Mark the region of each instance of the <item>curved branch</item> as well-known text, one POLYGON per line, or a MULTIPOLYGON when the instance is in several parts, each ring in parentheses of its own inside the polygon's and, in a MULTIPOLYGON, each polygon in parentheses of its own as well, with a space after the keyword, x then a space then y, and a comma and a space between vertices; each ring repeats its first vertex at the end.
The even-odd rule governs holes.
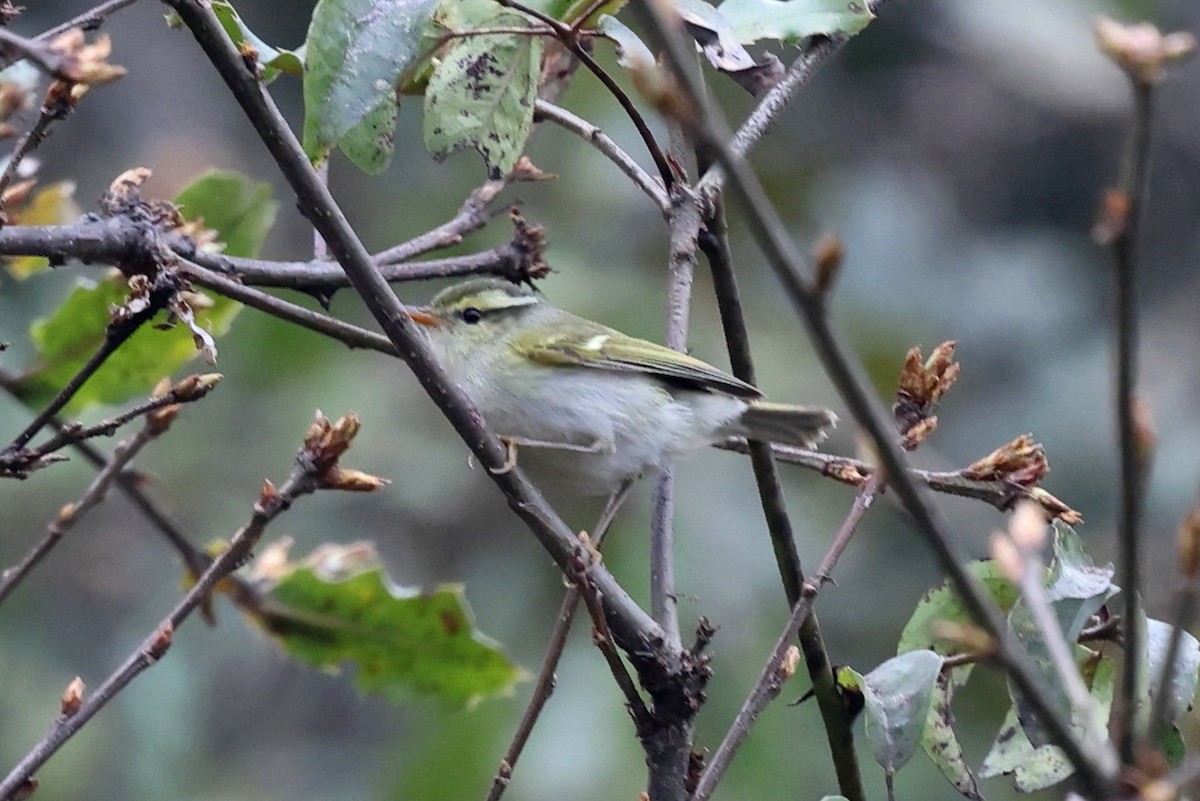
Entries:
POLYGON ((585 140, 611 161, 625 174, 665 213, 671 208, 671 202, 664 189, 649 176, 640 166, 597 126, 565 109, 540 99, 535 103, 535 115, 556 124, 585 140))

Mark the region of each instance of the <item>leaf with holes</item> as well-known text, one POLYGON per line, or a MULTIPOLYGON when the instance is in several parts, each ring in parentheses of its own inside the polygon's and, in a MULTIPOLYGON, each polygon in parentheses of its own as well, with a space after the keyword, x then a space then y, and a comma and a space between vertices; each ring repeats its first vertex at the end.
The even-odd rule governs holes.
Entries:
MULTIPOLYGON (((426 88, 423 130, 426 147, 439 160, 459 150, 474 147, 483 157, 490 176, 498 178, 512 169, 522 153, 531 129, 541 61, 542 43, 538 37, 514 34, 491 34, 457 40, 445 51, 426 88)), ((493 16, 483 27, 528 26, 523 17, 509 13, 493 16)))
POLYGON ((344 662, 356 666, 356 683, 361 690, 398 701, 417 696, 435 696, 455 704, 469 704, 494 695, 508 693, 526 674, 506 657, 500 646, 474 629, 471 613, 459 585, 444 585, 429 593, 395 587, 369 543, 359 543, 346 546, 324 544, 303 561, 286 563, 286 553, 263 551, 269 565, 268 576, 258 575, 266 589, 265 603, 256 618, 295 659, 325 670, 337 670, 344 662))
POLYGON ((738 42, 748 45, 766 39, 777 40, 787 44, 797 44, 805 38, 813 35, 856 34, 868 25, 874 17, 864 0, 726 0, 717 8, 738 42))
POLYGON ((423 38, 437 4, 436 0, 320 0, 315 8, 305 44, 303 149, 314 163, 322 162, 353 130, 355 134, 348 154, 360 168, 379 173, 386 166, 392 154, 391 132, 397 108, 398 84, 424 50, 423 38))

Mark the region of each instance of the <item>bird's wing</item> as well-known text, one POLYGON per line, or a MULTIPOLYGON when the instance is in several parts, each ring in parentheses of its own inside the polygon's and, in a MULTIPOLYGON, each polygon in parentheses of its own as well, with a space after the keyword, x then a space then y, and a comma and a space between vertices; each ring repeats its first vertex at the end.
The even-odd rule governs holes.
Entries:
POLYGON ((763 394, 751 385, 741 381, 702 361, 652 342, 628 336, 610 328, 580 319, 580 324, 570 333, 546 336, 544 332, 535 331, 516 338, 512 344, 519 353, 535 362, 550 366, 576 366, 620 372, 634 372, 653 376, 673 385, 707 391, 717 391, 748 399, 757 399, 763 394))

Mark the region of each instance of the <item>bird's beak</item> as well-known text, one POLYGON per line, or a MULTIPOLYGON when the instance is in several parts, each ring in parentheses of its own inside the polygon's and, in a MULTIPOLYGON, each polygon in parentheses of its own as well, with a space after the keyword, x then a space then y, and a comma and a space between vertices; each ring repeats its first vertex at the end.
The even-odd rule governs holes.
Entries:
POLYGON ((406 310, 409 317, 412 321, 420 325, 430 328, 440 328, 446 325, 445 321, 440 317, 420 308, 410 308, 406 310))

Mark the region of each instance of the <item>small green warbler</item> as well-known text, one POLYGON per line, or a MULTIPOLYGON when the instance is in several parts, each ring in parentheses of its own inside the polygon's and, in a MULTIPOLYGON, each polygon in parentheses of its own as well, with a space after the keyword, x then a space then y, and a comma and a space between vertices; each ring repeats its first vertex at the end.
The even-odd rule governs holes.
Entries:
POLYGON ((427 307, 409 310, 410 318, 424 327, 429 343, 450 377, 470 396, 491 427, 504 440, 523 468, 582 494, 605 495, 641 474, 665 468, 674 456, 734 436, 809 448, 838 420, 828 409, 765 402, 757 389, 700 360, 575 315, 551 305, 531 289, 498 278, 469 280, 440 292, 427 307))

